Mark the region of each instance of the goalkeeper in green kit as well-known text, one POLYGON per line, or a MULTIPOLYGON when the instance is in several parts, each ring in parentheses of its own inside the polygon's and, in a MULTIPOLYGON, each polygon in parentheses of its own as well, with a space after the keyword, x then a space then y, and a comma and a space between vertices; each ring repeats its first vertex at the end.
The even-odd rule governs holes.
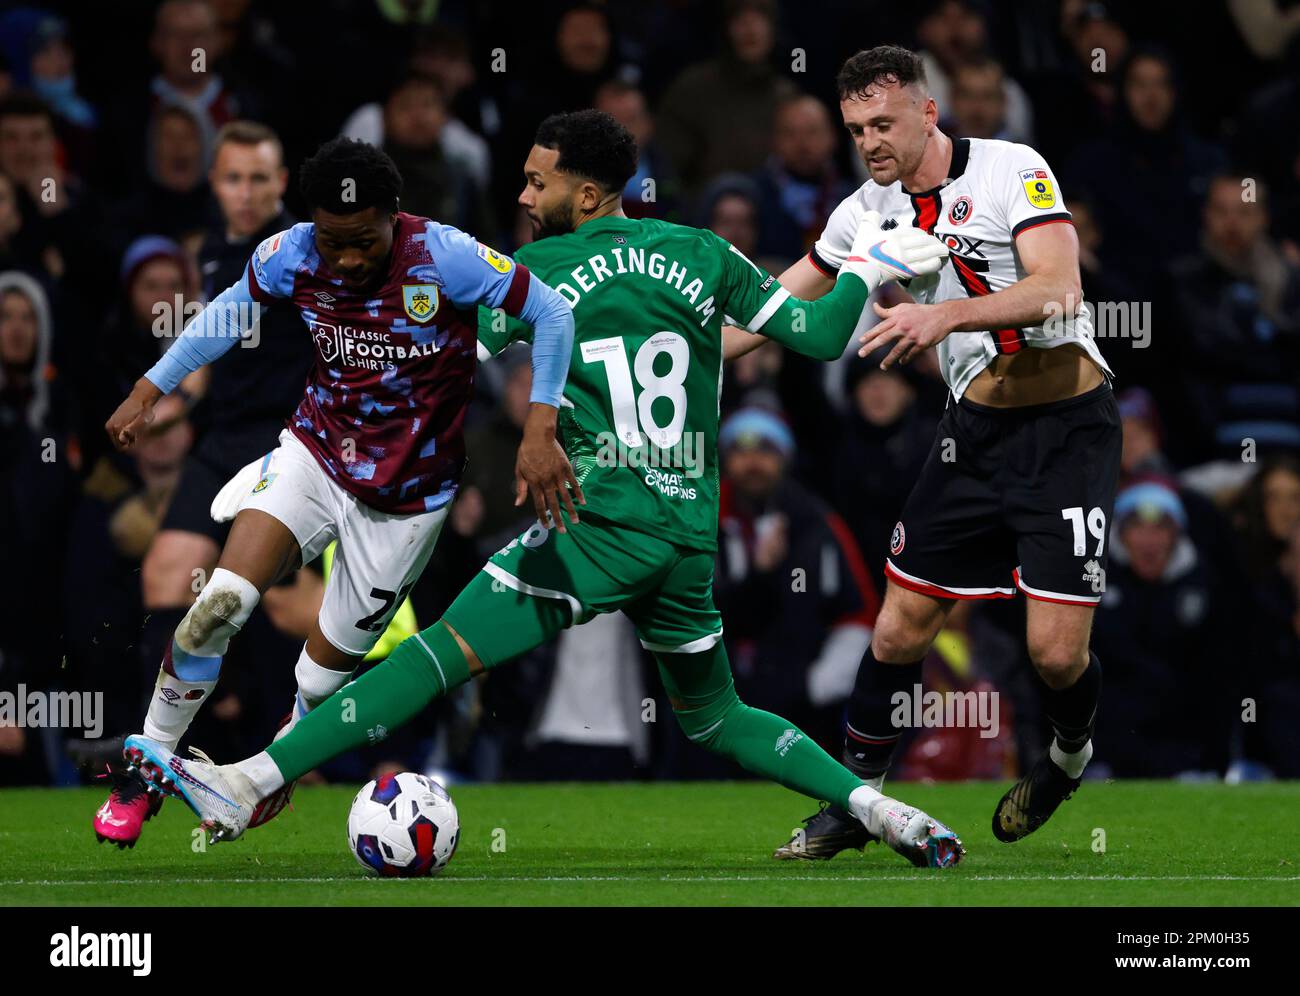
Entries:
MULTIPOLYGON (((148 760, 142 772, 185 800, 219 840, 237 837, 259 801, 343 751, 375 742, 478 673, 500 666, 598 613, 623 610, 656 660, 675 715, 689 740, 799 792, 838 804, 857 816, 871 833, 919 866, 950 867, 965 853, 955 834, 932 817, 870 788, 785 719, 743 704, 736 695, 711 588, 717 540, 719 393, 725 344, 758 331, 794 350, 829 361, 842 355, 871 293, 882 281, 937 272, 947 255, 942 243, 918 229, 880 230, 878 216, 868 215, 832 293, 814 302, 797 300, 726 241, 706 230, 623 216, 622 189, 637 167, 633 137, 607 114, 589 110, 550 117, 540 127, 525 166, 526 184, 520 199, 540 237, 520 250, 516 260, 571 302, 577 332, 556 427, 579 487, 534 499, 539 522, 492 557, 436 623, 400 644, 390 657, 304 716, 265 752, 231 766, 181 759, 145 737, 129 738, 148 760)), ((500 311, 479 310, 479 355, 493 354, 532 331, 500 311)))

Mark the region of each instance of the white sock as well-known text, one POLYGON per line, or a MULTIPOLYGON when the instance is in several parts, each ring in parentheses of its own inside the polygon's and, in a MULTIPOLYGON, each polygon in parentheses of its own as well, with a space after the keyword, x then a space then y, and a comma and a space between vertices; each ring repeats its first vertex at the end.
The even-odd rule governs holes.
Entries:
POLYGON ((890 800, 871 785, 863 785, 852 791, 849 797, 849 809, 861 821, 873 835, 880 836, 883 825, 883 803, 890 800))
POLYGON ((1054 737, 1048 751, 1050 759, 1072 779, 1080 778, 1093 754, 1093 748, 1091 740, 1087 741, 1082 748, 1070 754, 1062 750, 1056 737, 1054 737))
POLYGON ((235 768, 251 781, 257 790, 259 799, 263 799, 285 786, 285 780, 276 764, 267 752, 264 751, 234 765, 235 768))
POLYGON ((187 730, 203 701, 207 699, 217 684, 217 680, 188 682, 167 673, 166 664, 160 669, 143 728, 144 735, 162 744, 171 752, 175 752, 181 738, 187 730))
POLYGON ((864 779, 865 784, 879 793, 883 793, 883 783, 885 779, 885 775, 883 773, 873 778, 864 779))
POLYGON ((222 658, 233 635, 241 629, 261 597, 251 582, 223 568, 217 568, 179 625, 167 650, 155 687, 143 728, 144 735, 160 742, 173 752, 201 705, 210 697, 218 682, 222 658))
POLYGON ((277 739, 292 729, 301 718, 336 692, 351 680, 353 671, 339 671, 321 666, 311 659, 304 644, 295 669, 298 688, 289 722, 277 735, 277 739))

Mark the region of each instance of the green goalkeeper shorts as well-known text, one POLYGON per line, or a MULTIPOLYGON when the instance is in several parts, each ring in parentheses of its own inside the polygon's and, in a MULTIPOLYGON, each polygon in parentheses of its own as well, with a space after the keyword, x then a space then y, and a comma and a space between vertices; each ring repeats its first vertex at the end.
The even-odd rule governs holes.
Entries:
POLYGON ((443 616, 472 648, 487 668, 541 644, 567 626, 584 622, 597 614, 622 610, 631 620, 645 649, 663 653, 694 653, 712 648, 722 637, 722 621, 712 599, 713 553, 685 548, 642 532, 584 514, 579 524, 568 523, 566 534, 536 524, 493 556, 443 616))

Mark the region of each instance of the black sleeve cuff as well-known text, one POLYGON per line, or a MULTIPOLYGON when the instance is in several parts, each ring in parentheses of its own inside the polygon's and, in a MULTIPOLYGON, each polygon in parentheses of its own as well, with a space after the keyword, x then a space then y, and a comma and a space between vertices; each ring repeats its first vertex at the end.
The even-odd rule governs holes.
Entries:
POLYGON ((1026 218, 1013 227, 1012 232, 1013 239, 1023 232, 1042 225, 1061 222, 1072 223, 1070 212, 1058 212, 1039 216, 1026 218))

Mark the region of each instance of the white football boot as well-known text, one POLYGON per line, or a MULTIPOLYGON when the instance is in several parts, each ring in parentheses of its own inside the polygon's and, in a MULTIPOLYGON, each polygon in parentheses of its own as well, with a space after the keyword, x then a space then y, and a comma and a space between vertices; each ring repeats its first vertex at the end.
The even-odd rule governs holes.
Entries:
POLYGON ((917 867, 948 868, 957 865, 965 855, 965 849, 960 839, 948 828, 921 810, 885 796, 877 805, 885 807, 876 814, 881 820, 881 840, 917 867))
POLYGON ((162 791, 182 799, 200 818, 200 826, 210 834, 210 843, 236 839, 247 829, 260 800, 257 789, 247 777, 233 765, 216 765, 202 755, 195 759, 182 759, 156 741, 140 735, 127 737, 126 748, 137 749, 151 763, 149 767, 141 766, 141 772, 153 771, 146 777, 162 791))

